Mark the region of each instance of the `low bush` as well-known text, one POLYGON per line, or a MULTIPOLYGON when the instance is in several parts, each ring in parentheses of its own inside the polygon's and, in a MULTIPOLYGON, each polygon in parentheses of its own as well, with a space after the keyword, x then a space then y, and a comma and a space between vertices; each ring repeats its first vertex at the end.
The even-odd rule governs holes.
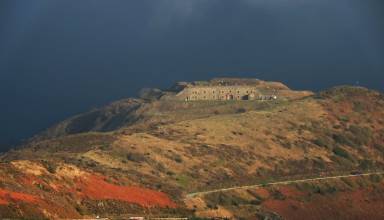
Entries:
POLYGON ((357 146, 351 138, 350 136, 344 133, 337 133, 339 134, 335 134, 332 136, 335 142, 340 144, 343 145, 354 147, 356 147, 357 146))
POLYGON ((181 156, 176 154, 175 154, 173 158, 175 162, 180 163, 184 162, 183 161, 181 156))
POLYGON ((209 194, 205 196, 205 200, 210 206, 214 207, 218 205, 225 206, 238 206, 244 204, 248 204, 252 203, 248 201, 237 196, 226 193, 218 192, 220 193, 217 193, 209 194))
POLYGON ((353 181, 354 180, 352 180, 349 178, 341 178, 341 181, 345 183, 347 185, 352 188, 355 188, 356 187, 353 181))
POLYGON ((134 162, 141 163, 139 162, 144 162, 146 159, 144 155, 139 153, 128 153, 126 157, 127 159, 128 160, 134 162))
POLYGON ((361 112, 365 110, 364 104, 362 102, 358 101, 354 101, 353 104, 353 110, 356 112, 361 112))
POLYGON ((41 162, 43 166, 47 169, 48 172, 54 174, 56 172, 57 164, 54 163, 50 161, 42 160, 41 162))
POLYGON ((172 176, 176 174, 172 171, 168 171, 165 173, 169 176, 172 176))
POLYGON ((245 113, 246 111, 246 109, 244 108, 238 108, 236 111, 236 113, 245 113))
POLYGON ((274 199, 279 200, 285 200, 286 198, 287 197, 278 190, 273 190, 271 193, 271 195, 274 199))
POLYGON ((260 205, 262 202, 262 200, 256 199, 252 200, 250 202, 251 205, 260 205))
POLYGON ((319 136, 318 138, 312 141, 313 143, 314 144, 318 146, 323 147, 330 149, 332 147, 333 143, 331 139, 325 136, 319 136))
POLYGON ((383 177, 380 175, 371 175, 370 178, 371 181, 375 183, 378 183, 382 181, 383 177))
POLYGON ((313 166, 315 169, 324 170, 327 166, 325 161, 320 158, 319 159, 313 160, 313 166))
POLYGON ((350 120, 348 116, 340 116, 339 119, 340 121, 345 122, 349 122, 349 120, 350 120))
POLYGON ((359 167, 363 170, 367 170, 371 169, 375 167, 374 162, 371 160, 365 159, 360 161, 359 162, 359 167))
POLYGON ((378 144, 380 143, 375 143, 374 146, 375 150, 376 149, 383 154, 384 154, 384 145, 378 144))
POLYGON ((337 146, 333 149, 333 153, 338 156, 341 157, 348 159, 350 159, 351 158, 349 153, 345 150, 342 148, 338 146, 337 146))
POLYGON ((354 138, 353 138, 355 143, 359 145, 365 145, 369 143, 372 138, 372 132, 370 128, 366 127, 362 127, 355 125, 351 125, 348 130, 352 133, 354 138))

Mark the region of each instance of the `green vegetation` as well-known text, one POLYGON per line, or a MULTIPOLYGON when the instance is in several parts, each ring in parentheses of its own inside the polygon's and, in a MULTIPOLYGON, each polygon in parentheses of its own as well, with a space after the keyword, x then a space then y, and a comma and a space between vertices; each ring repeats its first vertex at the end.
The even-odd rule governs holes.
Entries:
POLYGON ((353 182, 354 181, 349 178, 341 178, 341 181, 345 183, 347 185, 352 188, 355 188, 356 186, 357 185, 353 182))
POLYGON ((181 187, 186 188, 190 185, 191 181, 191 177, 183 174, 180 174, 176 176, 176 180, 181 187))
POLYGON ((338 156, 341 157, 348 159, 352 158, 351 157, 349 153, 345 150, 342 148, 338 146, 337 146, 333 149, 333 153, 338 156))
POLYGON ((356 112, 362 112, 366 109, 365 108, 363 103, 359 101, 354 101, 353 104, 353 110, 356 112))
POLYGON ((247 110, 244 108, 238 108, 236 111, 236 113, 245 113, 247 110))
POLYGON ((357 145, 351 140, 351 136, 345 133, 337 133, 333 135, 333 138, 336 143, 343 145, 355 147, 357 145))
POLYGON ((43 151, 52 153, 59 152, 80 153, 88 151, 92 149, 101 148, 108 149, 108 146, 117 138, 113 134, 109 133, 90 132, 88 133, 76 134, 63 137, 55 138, 48 140, 42 141, 35 143, 32 142, 31 145, 33 147, 37 150, 41 150, 43 151))
POLYGON ((383 176, 381 175, 372 175, 371 174, 370 179, 373 183, 379 183, 383 180, 383 176))
POLYGON ((126 157, 127 160, 132 161, 138 163, 146 161, 146 157, 142 154, 138 153, 128 153, 126 157))
POLYGON ((348 116, 344 115, 340 116, 339 115, 339 120, 343 122, 349 122, 349 120, 350 120, 348 116))
POLYGON ((252 201, 248 201, 244 199, 239 197, 239 196, 228 193, 219 192, 217 193, 208 194, 204 197, 207 204, 207 206, 215 208, 216 207, 219 205, 228 207, 229 206, 237 206, 245 204, 251 204, 252 201))
POLYGON ((46 168, 48 172, 54 174, 56 172, 57 164, 57 163, 51 161, 45 160, 41 160, 41 164, 46 168))
POLYGON ((322 98, 330 98, 334 100, 335 101, 341 101, 348 98, 353 97, 362 96, 367 95, 370 91, 367 89, 362 87, 348 86, 339 86, 327 90, 325 91, 320 92, 319 96, 322 98))
POLYGON ((316 138, 318 139, 313 140, 313 143, 318 146, 328 148, 326 149, 331 149, 333 145, 334 145, 333 140, 326 136, 318 135, 320 136, 316 138))
POLYGON ((364 160, 360 160, 359 163, 359 167, 363 170, 369 170, 375 168, 375 164, 373 160, 365 159, 364 160))
POLYGON ((371 129, 367 127, 362 127, 355 125, 351 125, 348 130, 353 134, 353 142, 354 140, 355 144, 362 145, 367 145, 371 140, 373 135, 371 129))
POLYGON ((305 192, 309 192, 311 194, 318 194, 322 195, 333 194, 339 191, 340 191, 335 184, 336 183, 329 182, 309 183, 305 182, 307 183, 301 183, 295 184, 296 188, 301 191, 305 192))
POLYGON ((287 197, 278 190, 274 189, 271 190, 271 195, 273 199, 280 200, 285 200, 286 198, 287 197))
MULTIPOLYGON (((263 202, 271 199, 289 202, 296 197, 301 201, 305 201, 307 195, 311 198, 334 194, 340 191, 355 190, 360 186, 378 186, 383 176, 371 176, 357 182, 362 177, 344 178, 340 181, 327 180, 292 184, 306 193, 300 194, 283 190, 268 184, 270 182, 328 176, 368 170, 379 170, 384 152, 384 121, 380 122, 383 110, 379 109, 372 114, 368 111, 375 108, 366 105, 365 99, 353 99, 344 94, 344 90, 333 91, 332 99, 315 99, 311 97, 297 101, 286 101, 280 100, 268 102, 248 101, 199 101, 195 102, 175 101, 149 101, 133 112, 123 114, 115 107, 98 114, 92 113, 79 120, 75 120, 80 130, 92 128, 92 117, 97 118, 96 127, 100 126, 105 129, 121 125, 125 127, 112 133, 85 133, 33 142, 33 147, 23 149, 12 158, 18 160, 37 158, 49 172, 44 174, 42 183, 33 184, 33 188, 25 187, 25 191, 43 193, 46 199, 52 195, 56 201, 63 201, 59 195, 65 195, 68 202, 79 201, 77 195, 64 192, 53 193, 52 188, 45 187, 61 172, 77 172, 77 170, 56 170, 55 164, 65 164, 77 166, 80 171, 88 171, 105 176, 108 183, 143 187, 163 192, 168 195, 179 205, 186 193, 261 183, 266 189, 257 189, 239 193, 240 190, 209 194, 204 197, 207 206, 213 209, 223 205, 229 211, 234 213, 236 219, 240 219, 242 213, 258 210, 263 202), (138 122, 128 122, 136 114, 138 122), (50 157, 56 157, 51 162, 50 157)), ((15 183, 15 179, 24 171, 19 169, 14 175, 4 175, 0 177, 7 181, 0 182, 0 186, 6 188, 11 186, 24 187, 15 183)), ((114 204, 122 209, 132 205, 112 200, 102 202, 114 204)), ((88 191, 75 186, 79 182, 67 180, 70 189, 88 191)), ((102 211, 97 204, 101 201, 89 201, 102 211)), ((5 167, 0 173, 14 167, 5 167)), ((124 109, 125 105, 117 105, 124 109)))
POLYGON ((171 157, 172 159, 173 160, 178 163, 182 163, 183 161, 182 157, 179 155, 174 153, 174 155, 173 153, 171 157))

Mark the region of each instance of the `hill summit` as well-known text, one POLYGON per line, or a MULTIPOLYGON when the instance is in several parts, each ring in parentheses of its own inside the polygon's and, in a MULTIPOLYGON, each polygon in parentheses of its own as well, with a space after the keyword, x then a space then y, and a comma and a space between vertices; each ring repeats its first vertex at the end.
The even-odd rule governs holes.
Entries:
POLYGON ((138 98, 130 98, 114 102, 104 107, 72 117, 37 135, 23 146, 2 156, 0 168, 0 218, 73 218, 103 216, 111 218, 120 218, 130 216, 210 218, 215 217, 238 219, 296 219, 316 212, 315 219, 325 215, 335 219, 363 218, 378 219, 384 217, 384 187, 381 172, 384 167, 384 97, 381 93, 360 87, 340 86, 315 94, 308 91, 295 91, 280 83, 263 81, 255 79, 236 79, 221 78, 203 82, 179 83, 166 90, 154 89, 144 89, 138 98), (330 206, 338 208, 334 209, 324 208, 330 206))
POLYGON ((156 125, 162 123, 174 122, 188 118, 197 118, 209 116, 218 108, 225 112, 234 112, 243 106, 245 107, 255 105, 266 106, 272 103, 257 102, 274 100, 280 102, 298 99, 314 94, 308 91, 295 91, 290 89, 282 83, 261 81, 257 79, 229 78, 216 78, 209 81, 183 82, 179 82, 170 88, 163 90, 155 88, 150 88, 142 89, 139 94, 139 98, 130 98, 114 102, 109 105, 70 118, 56 125, 37 137, 58 137, 63 135, 97 131, 105 132, 112 131, 125 127, 146 129, 152 125, 156 125), (170 111, 174 111, 174 115, 169 115, 170 111), (254 100, 256 102, 245 102, 254 100))

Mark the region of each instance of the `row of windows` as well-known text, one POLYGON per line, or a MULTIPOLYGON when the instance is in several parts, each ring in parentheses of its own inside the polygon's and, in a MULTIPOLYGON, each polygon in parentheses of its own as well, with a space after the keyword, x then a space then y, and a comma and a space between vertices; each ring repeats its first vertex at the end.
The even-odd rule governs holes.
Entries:
MULTIPOLYGON (((201 94, 201 92, 195 91, 193 91, 192 94, 201 94)), ((251 93, 255 91, 248 91, 247 89, 246 94, 250 94, 251 93)), ((223 90, 219 91, 223 94, 226 92, 223 90)), ((206 94, 207 92, 208 91, 203 91, 203 94, 206 94)), ((232 93, 232 90, 229 90, 229 93, 232 93)), ((215 94, 215 91, 212 91, 212 94, 215 94)), ((238 89, 237 93, 240 94, 240 92, 238 89)))
POLYGON ((238 99, 242 99, 242 97, 240 96, 234 96, 230 95, 232 96, 212 96, 211 98, 206 96, 201 97, 195 96, 193 96, 187 97, 187 100, 191 100, 206 99, 224 99, 222 100, 229 99, 233 99, 237 98, 238 99))

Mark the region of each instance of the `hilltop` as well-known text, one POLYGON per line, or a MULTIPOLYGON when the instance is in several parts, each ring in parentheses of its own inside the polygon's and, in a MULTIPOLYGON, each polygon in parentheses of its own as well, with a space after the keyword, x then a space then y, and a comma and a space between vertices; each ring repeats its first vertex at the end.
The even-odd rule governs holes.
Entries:
POLYGON ((18 150, 13 150, 2 156, 0 168, 0 217, 22 217, 28 216, 52 218, 57 217, 75 218, 90 215, 115 216, 127 214, 150 214, 154 216, 191 216, 210 217, 215 216, 251 219, 268 217, 277 219, 281 218, 296 219, 301 215, 307 215, 307 209, 315 210, 320 215, 328 215, 332 218, 341 218, 346 210, 350 210, 349 218, 357 218, 369 214, 371 209, 378 210, 369 217, 380 219, 384 214, 379 208, 384 206, 384 186, 381 176, 353 178, 250 190, 238 190, 188 198, 188 193, 245 185, 262 184, 267 182, 381 170, 384 166, 384 97, 381 93, 360 87, 340 86, 316 94, 306 91, 295 91, 280 83, 246 79, 215 79, 207 82, 179 83, 169 90, 147 89, 141 93, 141 98, 120 100, 109 105, 68 119, 39 134, 18 150), (261 100, 181 100, 172 98, 182 91, 181 85, 186 86, 249 86, 265 93, 275 92, 277 99, 261 100), (323 207, 326 203, 339 208, 333 211, 323 207), (354 200, 353 206, 340 202, 345 200, 354 200), (363 207, 357 212, 352 212, 355 206, 363 207), (365 199, 354 201, 356 197, 365 199))

